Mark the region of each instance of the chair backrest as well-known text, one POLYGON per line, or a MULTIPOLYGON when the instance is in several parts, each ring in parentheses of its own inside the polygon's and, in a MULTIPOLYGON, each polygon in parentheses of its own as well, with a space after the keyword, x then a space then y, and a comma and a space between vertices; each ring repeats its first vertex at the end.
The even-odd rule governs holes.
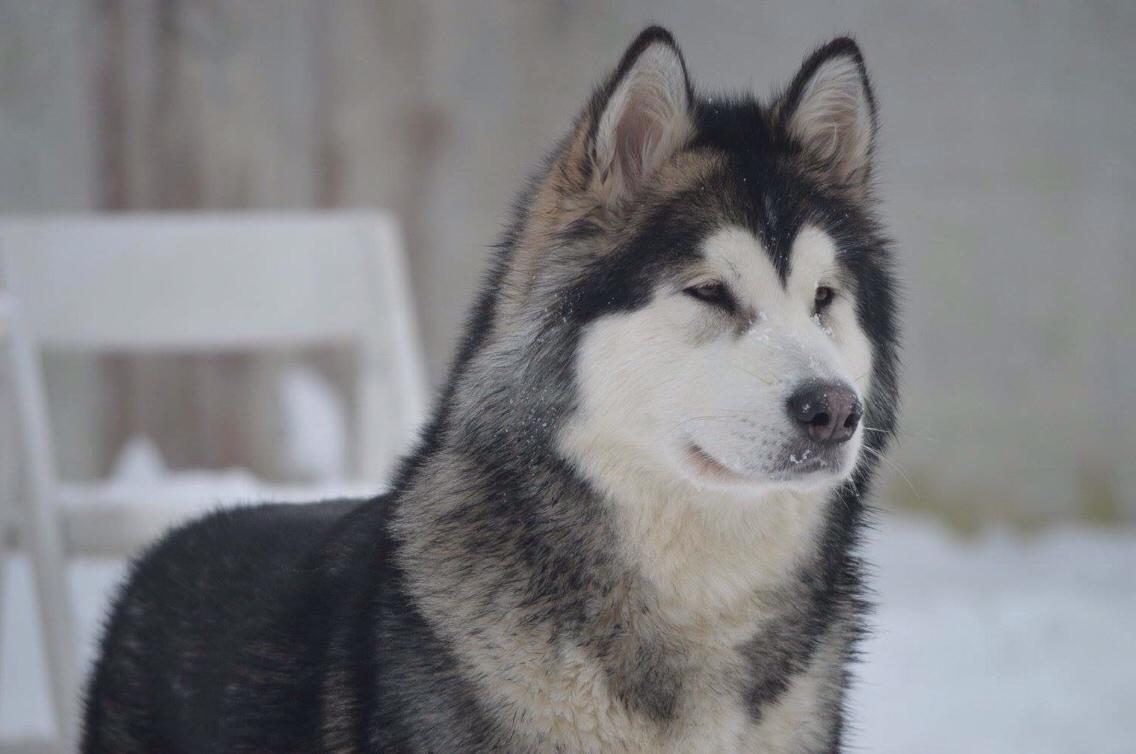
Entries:
POLYGON ((360 354, 360 473, 368 478, 382 471, 405 445, 425 412, 424 372, 418 343, 408 277, 397 223, 387 214, 361 212, 332 214, 145 214, 14 217, 0 218, 0 282, 20 301, 32 337, 40 349, 129 352, 254 350, 334 342, 352 343, 360 354))

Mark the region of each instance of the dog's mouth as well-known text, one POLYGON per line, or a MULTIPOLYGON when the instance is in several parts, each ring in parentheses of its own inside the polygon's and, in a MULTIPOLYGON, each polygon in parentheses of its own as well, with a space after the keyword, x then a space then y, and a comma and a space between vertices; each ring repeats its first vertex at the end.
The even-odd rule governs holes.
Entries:
POLYGON ((684 459, 699 478, 719 484, 751 486, 757 484, 776 482, 792 483, 814 477, 829 476, 841 476, 843 469, 843 452, 839 449, 827 449, 805 445, 788 449, 774 467, 758 475, 740 472, 727 465, 692 440, 686 440, 683 451, 684 459))
POLYGON ((848 471, 848 451, 843 447, 826 447, 809 444, 801 444, 788 447, 773 471, 773 477, 778 481, 792 482, 810 478, 831 477, 843 477, 848 471))
POLYGON ((789 450, 778 465, 776 471, 787 476, 802 475, 825 469, 832 469, 839 466, 838 452, 805 446, 789 450))
POLYGON ((726 466, 692 441, 688 441, 685 446, 684 451, 687 459, 700 476, 719 482, 733 483, 746 482, 751 480, 726 466))

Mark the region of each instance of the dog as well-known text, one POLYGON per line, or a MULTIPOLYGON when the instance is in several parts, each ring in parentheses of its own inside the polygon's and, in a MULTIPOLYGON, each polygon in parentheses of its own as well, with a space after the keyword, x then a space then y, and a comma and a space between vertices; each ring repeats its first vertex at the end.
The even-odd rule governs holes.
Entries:
POLYGON ((841 750, 847 691, 865 606, 857 544, 875 466, 895 435, 898 339, 892 254, 874 212, 872 162, 877 124, 875 101, 859 47, 844 37, 815 50, 784 91, 771 99, 699 95, 671 33, 652 26, 635 39, 525 190, 490 269, 430 422, 382 498, 223 510, 169 533, 136 563, 112 611, 85 699, 84 752, 833 752, 841 750))

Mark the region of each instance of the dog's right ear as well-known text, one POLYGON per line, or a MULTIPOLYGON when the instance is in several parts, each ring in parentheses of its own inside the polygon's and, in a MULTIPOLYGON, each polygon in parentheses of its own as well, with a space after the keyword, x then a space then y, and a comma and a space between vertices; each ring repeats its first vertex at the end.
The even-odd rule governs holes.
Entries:
POLYGON ((587 135, 575 145, 585 150, 575 156, 589 161, 583 172, 591 190, 603 204, 614 208, 634 197, 659 167, 687 142, 693 131, 691 88, 682 54, 667 29, 652 26, 643 31, 629 47, 615 71, 594 97, 580 124, 587 135))

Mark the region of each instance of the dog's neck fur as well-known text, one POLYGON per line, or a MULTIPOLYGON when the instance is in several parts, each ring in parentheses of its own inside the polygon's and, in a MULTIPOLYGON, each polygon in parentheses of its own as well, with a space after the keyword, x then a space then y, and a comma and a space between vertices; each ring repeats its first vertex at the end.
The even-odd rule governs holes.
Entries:
POLYGON ((571 749, 634 750, 629 741, 659 746, 674 719, 696 717, 729 727, 723 717, 746 717, 745 702, 764 681, 752 675, 753 655, 762 656, 761 631, 808 616, 817 590, 802 587, 802 573, 812 571, 831 494, 772 494, 745 505, 712 497, 634 469, 623 452, 571 437, 571 395, 526 382, 526 374, 547 374, 549 364, 527 371, 525 361, 558 355, 533 353, 535 339, 489 342, 456 377, 440 445, 408 480, 394 522, 402 569, 425 615, 475 675, 494 678, 486 687, 486 700, 499 720, 527 720, 533 735, 547 735, 571 749))
MULTIPOLYGON (((607 82, 600 87, 528 191, 496 260, 425 446, 403 469, 390 513, 396 560, 409 596, 476 686, 479 706, 503 731, 497 748, 528 751, 834 751, 839 747, 842 699, 862 608, 854 547, 866 484, 893 427, 895 394, 893 306, 884 247, 866 210, 876 115, 858 47, 849 39, 835 40, 809 58, 785 94, 765 109, 755 101, 696 101, 680 52, 667 32, 651 28, 637 39, 607 82), (757 235, 774 239, 808 217, 861 232, 842 239, 845 252, 855 255, 861 329, 872 330, 870 381, 885 399, 866 403, 864 421, 873 431, 851 479, 836 488, 755 495, 750 499, 705 490, 660 464, 674 449, 629 447, 641 442, 667 445, 666 432, 642 432, 664 411, 612 411, 651 381, 629 383, 625 392, 603 390, 625 353, 604 362, 579 358, 608 316, 634 315, 653 293, 641 261, 676 264, 666 253, 632 258, 636 248, 686 250, 683 239, 648 234, 673 200, 713 223, 757 225, 757 235)), ((790 238, 773 245, 775 273, 786 284, 790 238)), ((646 349, 650 369, 660 369, 666 351, 646 349)), ((664 404, 668 392, 660 386, 651 399, 664 404)), ((661 225, 664 234, 700 233, 661 225)))
POLYGON ((570 425, 560 443, 588 477, 614 517, 622 557, 641 575, 658 600, 659 611, 674 631, 697 625, 700 641, 732 643, 748 636, 762 612, 762 600, 783 587, 813 554, 831 489, 809 492, 773 491, 745 496, 698 488, 678 477, 665 475, 645 462, 636 465, 629 450, 588 436, 587 430, 570 425))

